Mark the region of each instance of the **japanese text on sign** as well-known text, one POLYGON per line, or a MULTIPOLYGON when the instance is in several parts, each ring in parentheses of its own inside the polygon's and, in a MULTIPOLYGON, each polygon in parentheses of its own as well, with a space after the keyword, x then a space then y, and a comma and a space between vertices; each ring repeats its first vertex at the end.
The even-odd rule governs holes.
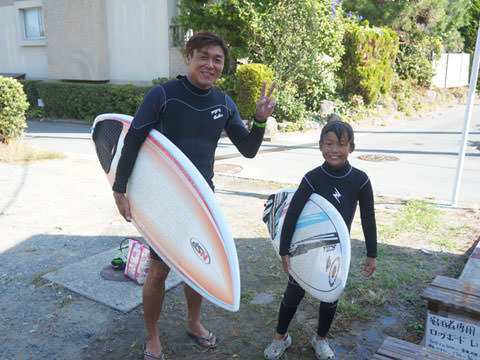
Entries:
POLYGON ((475 325, 462 321, 448 318, 428 313, 426 331, 426 346, 454 356, 459 359, 474 360, 480 360, 480 326, 475 325))

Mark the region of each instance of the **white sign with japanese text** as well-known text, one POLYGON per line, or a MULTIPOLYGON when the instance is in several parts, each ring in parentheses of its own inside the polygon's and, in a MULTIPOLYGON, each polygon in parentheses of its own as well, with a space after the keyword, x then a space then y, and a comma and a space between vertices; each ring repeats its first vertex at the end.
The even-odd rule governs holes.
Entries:
POLYGON ((432 348, 438 351, 452 355, 459 359, 472 360, 480 360, 480 326, 475 325, 462 321, 454 319, 442 317, 428 312, 426 328, 426 347, 432 348))

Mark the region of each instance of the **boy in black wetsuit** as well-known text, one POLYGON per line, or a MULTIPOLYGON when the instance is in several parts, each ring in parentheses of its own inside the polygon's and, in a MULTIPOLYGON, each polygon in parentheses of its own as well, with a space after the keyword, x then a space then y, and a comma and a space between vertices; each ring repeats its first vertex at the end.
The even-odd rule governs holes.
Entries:
MULTIPOLYGON (((191 37, 184 48, 189 64, 189 73, 186 77, 154 87, 148 92, 137 111, 124 141, 124 145, 117 169, 113 190, 113 194, 119 211, 127 221, 131 220, 130 209, 128 199, 125 195, 127 183, 141 145, 152 128, 157 129, 173 142, 190 159, 213 189, 213 171, 215 148, 224 129, 232 142, 244 156, 251 158, 255 156, 262 142, 267 118, 272 114, 276 100, 271 96, 276 84, 275 81, 266 94, 264 82, 256 108, 256 116, 250 133, 241 120, 237 107, 227 95, 211 86, 221 76, 228 50, 223 40, 212 33, 202 32, 191 37)), ((170 269, 152 249, 149 273, 143 288, 143 304, 146 329, 146 341, 144 347, 144 359, 164 359, 157 324, 162 307, 165 290, 165 280, 170 269)), ((209 348, 217 346, 217 338, 200 323, 200 310, 203 298, 186 284, 184 290, 187 301, 188 313, 187 332, 202 346, 209 348)))
MULTIPOLYGON (((293 197, 285 217, 280 240, 280 253, 284 271, 289 275, 290 265, 289 250, 296 223, 305 204, 312 193, 317 193, 332 203, 342 216, 349 230, 356 210, 357 201, 360 205, 361 221, 367 248, 367 256, 364 268, 364 276, 368 277, 372 275, 376 267, 377 245, 373 192, 369 178, 364 172, 351 166, 347 160, 348 156, 354 149, 354 135, 351 126, 345 122, 336 121, 327 124, 322 130, 319 145, 325 161, 322 165, 312 170, 305 175, 293 197)), ((276 333, 270 346, 265 349, 264 353, 265 359, 278 359, 291 344, 292 340, 287 331, 289 325, 305 292, 293 278, 289 276, 288 284, 281 303, 280 307, 276 333)), ((316 357, 321 360, 334 359, 334 354, 325 339, 332 323, 338 304, 338 300, 332 303, 321 302, 320 305, 317 335, 313 337, 312 342, 316 357)))

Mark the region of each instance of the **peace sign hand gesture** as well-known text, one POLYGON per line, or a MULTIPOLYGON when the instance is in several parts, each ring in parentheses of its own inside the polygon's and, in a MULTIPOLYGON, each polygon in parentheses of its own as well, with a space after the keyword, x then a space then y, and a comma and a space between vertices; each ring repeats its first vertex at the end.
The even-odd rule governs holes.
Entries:
POLYGON ((272 114, 276 103, 276 99, 271 96, 276 86, 277 82, 278 81, 274 81, 271 86, 266 95, 265 94, 266 86, 266 82, 263 82, 261 90, 259 99, 256 104, 256 110, 255 119, 259 122, 265 122, 270 115, 272 114))

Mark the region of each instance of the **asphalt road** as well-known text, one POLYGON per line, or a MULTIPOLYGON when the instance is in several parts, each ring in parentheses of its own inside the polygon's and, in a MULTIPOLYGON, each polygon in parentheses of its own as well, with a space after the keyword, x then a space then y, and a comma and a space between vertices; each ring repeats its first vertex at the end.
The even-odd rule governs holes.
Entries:
MULTIPOLYGON (((458 104, 446 107, 439 111, 404 120, 390 120, 384 125, 354 124, 356 148, 349 158, 352 164, 367 172, 372 181, 375 193, 407 199, 413 198, 433 200, 445 205, 450 205, 452 201, 465 112, 465 104, 458 104)), ((246 159, 241 156, 227 138, 222 138, 217 151, 216 172, 242 177, 298 184, 304 174, 309 170, 319 165, 323 160, 318 148, 319 130, 302 133, 281 133, 273 137, 272 141, 265 141, 255 159, 246 159)), ((95 158, 95 153, 90 137, 90 126, 83 124, 67 122, 44 122, 30 121, 26 132, 25 139, 27 143, 66 153, 70 153, 95 158)), ((474 104, 473 112, 460 187, 458 207, 476 207, 480 206, 480 104, 474 104)))
MULTIPOLYGON (((422 117, 405 120, 391 121, 385 126, 354 126, 356 148, 349 158, 353 165, 367 172, 371 179, 375 193, 408 199, 412 198, 433 200, 446 205, 451 205, 462 134, 465 106, 457 105, 422 117)), ((307 171, 324 162, 318 148, 319 130, 297 135, 280 134, 272 143, 265 143, 257 157, 253 160, 223 155, 224 160, 217 161, 216 165, 225 164, 235 165, 241 170, 235 174, 242 177, 278 181, 297 184, 307 171)), ((479 207, 480 201, 480 105, 476 104, 474 108, 470 129, 459 196, 458 206, 479 207)), ((222 142, 221 151, 225 153, 226 142, 222 142)))

